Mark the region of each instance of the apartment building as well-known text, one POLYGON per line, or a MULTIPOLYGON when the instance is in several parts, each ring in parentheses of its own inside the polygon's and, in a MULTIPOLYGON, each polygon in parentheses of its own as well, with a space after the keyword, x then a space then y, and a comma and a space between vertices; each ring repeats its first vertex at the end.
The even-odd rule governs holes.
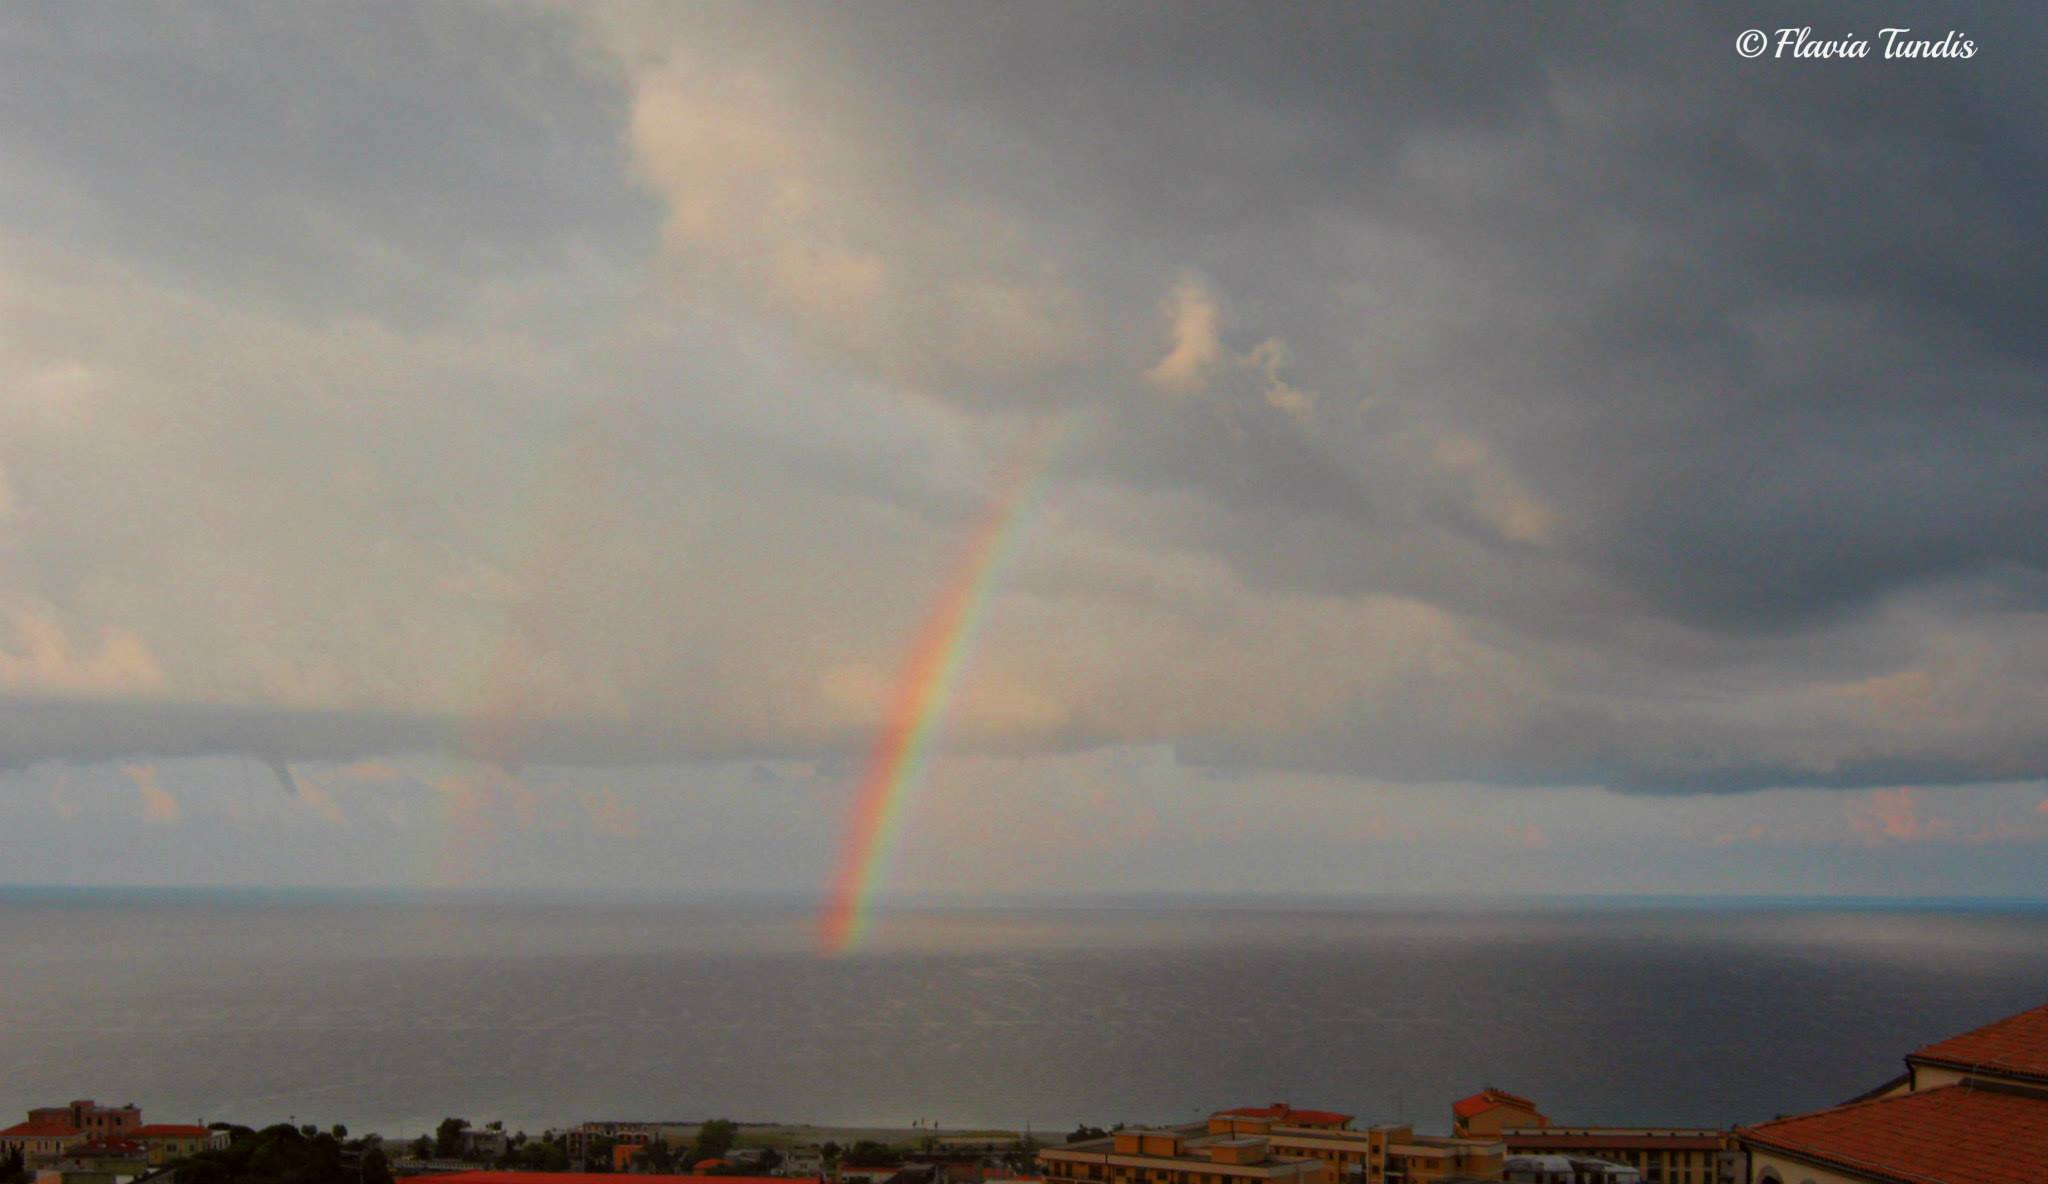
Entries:
POLYGON ((1198 1125, 1186 1128, 1117 1131, 1109 1137, 1040 1150, 1038 1160, 1046 1184, 1334 1184, 1327 1164, 1320 1160, 1277 1153, 1267 1138, 1223 1132, 1215 1135, 1198 1125))
POLYGON ((1548 1121, 1531 1100, 1488 1085, 1479 1092, 1453 1102, 1452 1135, 1464 1137, 1498 1137, 1505 1129, 1547 1126, 1548 1121))
POLYGON ((1741 1184, 1741 1160, 1731 1133, 1710 1128, 1592 1127, 1539 1126, 1505 1129, 1500 1136, 1510 1156, 1536 1156, 1557 1155, 1600 1160, 1634 1169, 1645 1184, 1741 1184))
POLYGON ((153 1128, 142 1126, 140 1106, 102 1106, 90 1098, 80 1098, 62 1106, 41 1106, 29 1111, 29 1120, 0 1131, 0 1154, 18 1150, 28 1164, 43 1164, 88 1146, 100 1147, 114 1141, 143 1141, 145 1145, 157 1137, 142 1137, 153 1128))
POLYGON ((1409 1124, 1381 1124, 1362 1130, 1350 1129, 1352 1116, 1333 1111, 1297 1109, 1283 1102, 1264 1107, 1219 1111, 1208 1120, 1208 1133, 1266 1138, 1276 1155, 1312 1158, 1326 1164, 1332 1184, 1432 1184, 1449 1179, 1500 1180, 1506 1151, 1498 1139, 1418 1135, 1409 1124))

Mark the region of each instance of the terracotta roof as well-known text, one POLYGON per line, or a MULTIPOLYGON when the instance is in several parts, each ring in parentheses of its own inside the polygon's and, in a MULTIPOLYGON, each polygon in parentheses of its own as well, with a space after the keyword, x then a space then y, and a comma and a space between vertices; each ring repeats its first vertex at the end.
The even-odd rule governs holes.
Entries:
POLYGON ((511 1171, 480 1170, 467 1172, 436 1173, 429 1177, 435 1184, 621 1184, 624 1180, 637 1184, 705 1184, 708 1179, 725 1184, 792 1184, 791 1179, 771 1176, 720 1176, 712 1177, 688 1175, 511 1171))
POLYGON ((1506 1133, 1501 1138, 1510 1151, 1593 1150, 1609 1148, 1632 1150, 1711 1150, 1721 1148, 1723 1137, 1715 1134, 1660 1135, 1631 1132, 1611 1135, 1561 1134, 1534 1133, 1528 1134, 1506 1133))
POLYGON ((2048 1096, 2012 1089, 1959 1084, 1857 1103, 1737 1129, 1744 1143, 1805 1158, 1859 1175, 1913 1184, 2038 1184, 2048 1173, 2048 1096))
POLYGON ((212 1132, 205 1126, 183 1124, 147 1124, 124 1133, 131 1138, 177 1138, 208 1137, 212 1132))
POLYGON ((1932 1062, 1959 1068, 1991 1070, 2015 1076, 2048 1080, 2048 1003, 1965 1033, 1929 1045, 1909 1055, 1907 1060, 1932 1062))
POLYGON ((71 1148, 69 1154, 76 1156, 127 1156, 140 1154, 145 1150, 141 1143, 127 1138, 107 1136, 94 1138, 71 1148))
POLYGON ((1526 1098, 1488 1086, 1480 1092, 1454 1102, 1453 1109, 1457 1117, 1468 1118, 1500 1106, 1512 1106, 1536 1113, 1536 1105, 1526 1098))
POLYGON ((1312 1124, 1342 1124, 1350 1122, 1354 1116, 1331 1111, 1310 1109, 1297 1109, 1285 1103, 1277 1103, 1264 1107, 1240 1107, 1217 1112, 1224 1116, 1273 1119, 1289 1119, 1312 1124))
POLYGON ((22 1122, 0 1131, 0 1137, 34 1137, 38 1138, 75 1136, 82 1133, 68 1123, 44 1122, 22 1122))

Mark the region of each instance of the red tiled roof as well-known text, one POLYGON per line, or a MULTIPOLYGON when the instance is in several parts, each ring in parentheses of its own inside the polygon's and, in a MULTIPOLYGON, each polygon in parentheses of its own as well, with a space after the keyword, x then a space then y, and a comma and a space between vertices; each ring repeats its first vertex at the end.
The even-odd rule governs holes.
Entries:
POLYGON ((1509 1151, 1594 1150, 1608 1148, 1635 1150, 1712 1150, 1721 1147, 1722 1136, 1710 1134, 1658 1135, 1631 1132, 1604 1135, 1529 1133, 1506 1133, 1501 1137, 1509 1151))
POLYGON ((208 1127, 185 1124, 148 1124, 125 1132, 129 1138, 179 1138, 208 1137, 211 1133, 208 1127))
POLYGON ((1264 1107, 1241 1107, 1219 1111, 1222 1116, 1273 1119, 1291 1119, 1313 1124, 1342 1124, 1350 1122, 1354 1116, 1331 1111, 1295 1108, 1285 1103, 1277 1103, 1264 1107))
POLYGON ((1505 1105, 1536 1112, 1536 1106, 1531 1100, 1489 1086, 1478 1093, 1452 1103, 1454 1112, 1460 1118, 1469 1118, 1494 1108, 1505 1105))
POLYGON ((766 1176, 721 1176, 709 1177, 696 1175, 550 1172, 479 1170, 431 1175, 432 1184, 622 1184, 627 1181, 637 1184, 705 1184, 708 1179, 722 1184, 793 1184, 789 1178, 766 1176))
POLYGON ((140 1154, 145 1150, 141 1143, 127 1138, 106 1136, 91 1139, 72 1148, 68 1154, 76 1156, 93 1156, 98 1155, 121 1156, 140 1154))
POLYGON ((75 1136, 82 1133, 68 1123, 44 1122, 22 1122, 0 1131, 0 1137, 31 1137, 38 1138, 75 1136))
POLYGON ((1994 1070, 2012 1075, 2048 1080, 2048 1003, 1965 1033, 1929 1045, 1909 1055, 1908 1060, 1934 1062, 1958 1068, 1994 1070))
POLYGON ((1924 1091, 1870 1100, 1739 1129, 1736 1134, 1748 1145, 1784 1152, 1862 1175, 1912 1184, 2037 1184, 2048 1175, 2048 1097, 2012 1090, 1953 1084, 1924 1091))

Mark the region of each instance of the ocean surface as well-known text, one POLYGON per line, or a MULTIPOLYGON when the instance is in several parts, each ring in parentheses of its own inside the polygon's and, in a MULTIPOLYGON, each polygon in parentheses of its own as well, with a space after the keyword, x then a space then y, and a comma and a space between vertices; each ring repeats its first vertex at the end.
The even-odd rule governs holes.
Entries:
POLYGON ((1729 1124, 1835 1103, 1896 1073, 1906 1050, 2048 999, 2048 908, 1991 904, 1642 901, 1389 901, 1355 905, 1139 904, 1058 909, 902 910, 881 915, 866 948, 836 960, 813 953, 811 914, 797 907, 4 889, 0 897, 0 1114, 79 1097, 140 1104, 152 1121, 307 1121, 409 1135, 450 1114, 534 1131, 590 1118, 773 1120, 843 1125, 1070 1128, 1077 1123, 1181 1121, 1220 1107, 1283 1100, 1445 1130, 1451 1099, 1490 1083, 1535 1097, 1555 1122, 1729 1124))

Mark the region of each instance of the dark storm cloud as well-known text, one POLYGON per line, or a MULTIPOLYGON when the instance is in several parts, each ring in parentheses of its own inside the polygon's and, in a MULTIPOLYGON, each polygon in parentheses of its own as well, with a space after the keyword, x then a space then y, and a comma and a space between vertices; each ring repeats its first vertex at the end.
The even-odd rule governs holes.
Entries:
MULTIPOLYGON (((1057 225, 1100 287, 1128 296, 1155 290, 1178 267, 1199 267, 1233 304, 1245 342, 1276 332, 1297 345, 1304 381, 1332 401, 1367 392, 1478 434, 1560 511, 1559 557, 1639 595, 1654 612, 1732 632, 1799 628, 1917 584, 2048 562, 2048 486, 2036 461, 2048 446, 2040 304, 2048 292, 2048 244, 2034 226, 2047 171, 2041 17, 2020 7, 1951 12, 1982 49, 1972 61, 1808 63, 1737 58, 1735 34, 1790 19, 1758 9, 1498 10, 1469 21, 1418 8, 1195 7, 870 9, 750 29, 761 52, 809 53, 826 66, 812 93, 880 78, 894 135, 930 146, 915 156, 925 185, 975 191, 1057 225), (1425 365, 1347 366, 1346 341, 1394 312, 1351 297, 1382 238, 1406 242, 1414 265, 1390 274, 1440 326, 1425 365)), ((1315 463, 1237 457, 1269 471, 1262 482, 1218 463, 1199 434, 1147 428, 1151 460, 1226 500, 1270 500, 1273 485, 1333 465, 1386 471, 1368 434, 1322 426, 1315 463)), ((1841 6, 1800 14, 1799 22, 1876 34, 1877 15, 1841 6)), ((1342 495, 1318 502, 1384 528, 1384 502, 1342 495)), ((1565 606, 1520 604, 1526 626, 1565 606)), ((1361 586, 1385 577, 1376 556, 1355 572, 1361 586)))
POLYGON ((321 315, 367 316, 399 323, 438 319, 486 278, 573 264, 575 256, 643 249, 651 234, 652 211, 615 181, 622 169, 615 80, 588 73, 595 61, 577 55, 572 24, 520 8, 197 4, 124 8, 49 3, 13 6, 0 20, 0 71, 8 98, 0 123, 9 150, 0 199, 14 228, 85 236, 182 283, 239 291, 321 315))
MULTIPOLYGON (((1988 6, 1901 21, 1956 25, 1981 48, 1970 61, 1743 61, 1736 34, 1793 20, 1771 9, 1177 4, 697 5, 637 8, 13 9, 0 45, 9 103, 0 196, 11 229, 113 254, 133 272, 322 319, 442 325, 467 292, 605 261, 670 285, 613 323, 569 282, 536 305, 604 325, 508 326, 553 372, 517 358, 476 385, 646 404, 559 496, 622 491, 598 526, 569 514, 534 566, 562 588, 556 605, 521 582, 522 482, 496 472, 559 464, 548 413, 471 432, 443 377, 398 390, 346 433, 266 407, 263 369, 179 468, 202 472, 232 422, 277 465, 219 465, 256 485, 284 473, 399 509, 384 530, 346 508, 289 545, 208 546, 227 579, 262 572, 263 668, 193 684, 332 692, 340 702, 458 703, 442 680, 329 668, 375 641, 272 657, 307 620, 401 622, 419 650, 384 664, 444 673, 499 614, 543 616, 532 669, 634 715, 617 727, 539 718, 518 728, 517 760, 590 763, 852 752, 896 629, 931 591, 916 577, 978 503, 977 448, 1051 408, 1083 423, 1061 475, 1083 489, 1106 585, 1165 590, 1136 621, 1059 585, 1059 539, 1047 542, 1044 650, 1067 656, 1017 678, 1020 747, 1169 741, 1201 761, 1505 784, 1595 783, 1654 793, 2048 776, 2032 725, 2048 702, 2048 349, 2038 328, 2048 280, 2039 195, 2048 189, 2048 27, 2035 9, 1988 6), (414 599, 446 587, 447 651, 414 599), (353 616, 320 597, 376 598, 384 580, 406 592, 353 616), (400 582, 388 543, 428 537, 400 582), (1411 656, 1375 612, 1425 635, 1411 656)), ((246 752, 276 762, 462 746, 459 716, 19 699, 0 705, 0 763, 246 752)), ((154 601, 153 570, 118 569, 192 516, 166 497, 127 511, 152 527, 95 549, 87 520, 16 549, 55 555, 20 592, 25 605, 154 601)), ((1893 18, 1845 5, 1800 14, 1821 36, 1875 31, 1893 18)), ((77 469, 7 456, 31 501, 77 469)), ((131 492, 99 472, 111 522, 131 492)), ((162 451, 144 416, 132 467, 162 451)), ((361 389, 330 359, 337 405, 361 389)), ((645 295, 621 281, 610 312, 645 295)))

